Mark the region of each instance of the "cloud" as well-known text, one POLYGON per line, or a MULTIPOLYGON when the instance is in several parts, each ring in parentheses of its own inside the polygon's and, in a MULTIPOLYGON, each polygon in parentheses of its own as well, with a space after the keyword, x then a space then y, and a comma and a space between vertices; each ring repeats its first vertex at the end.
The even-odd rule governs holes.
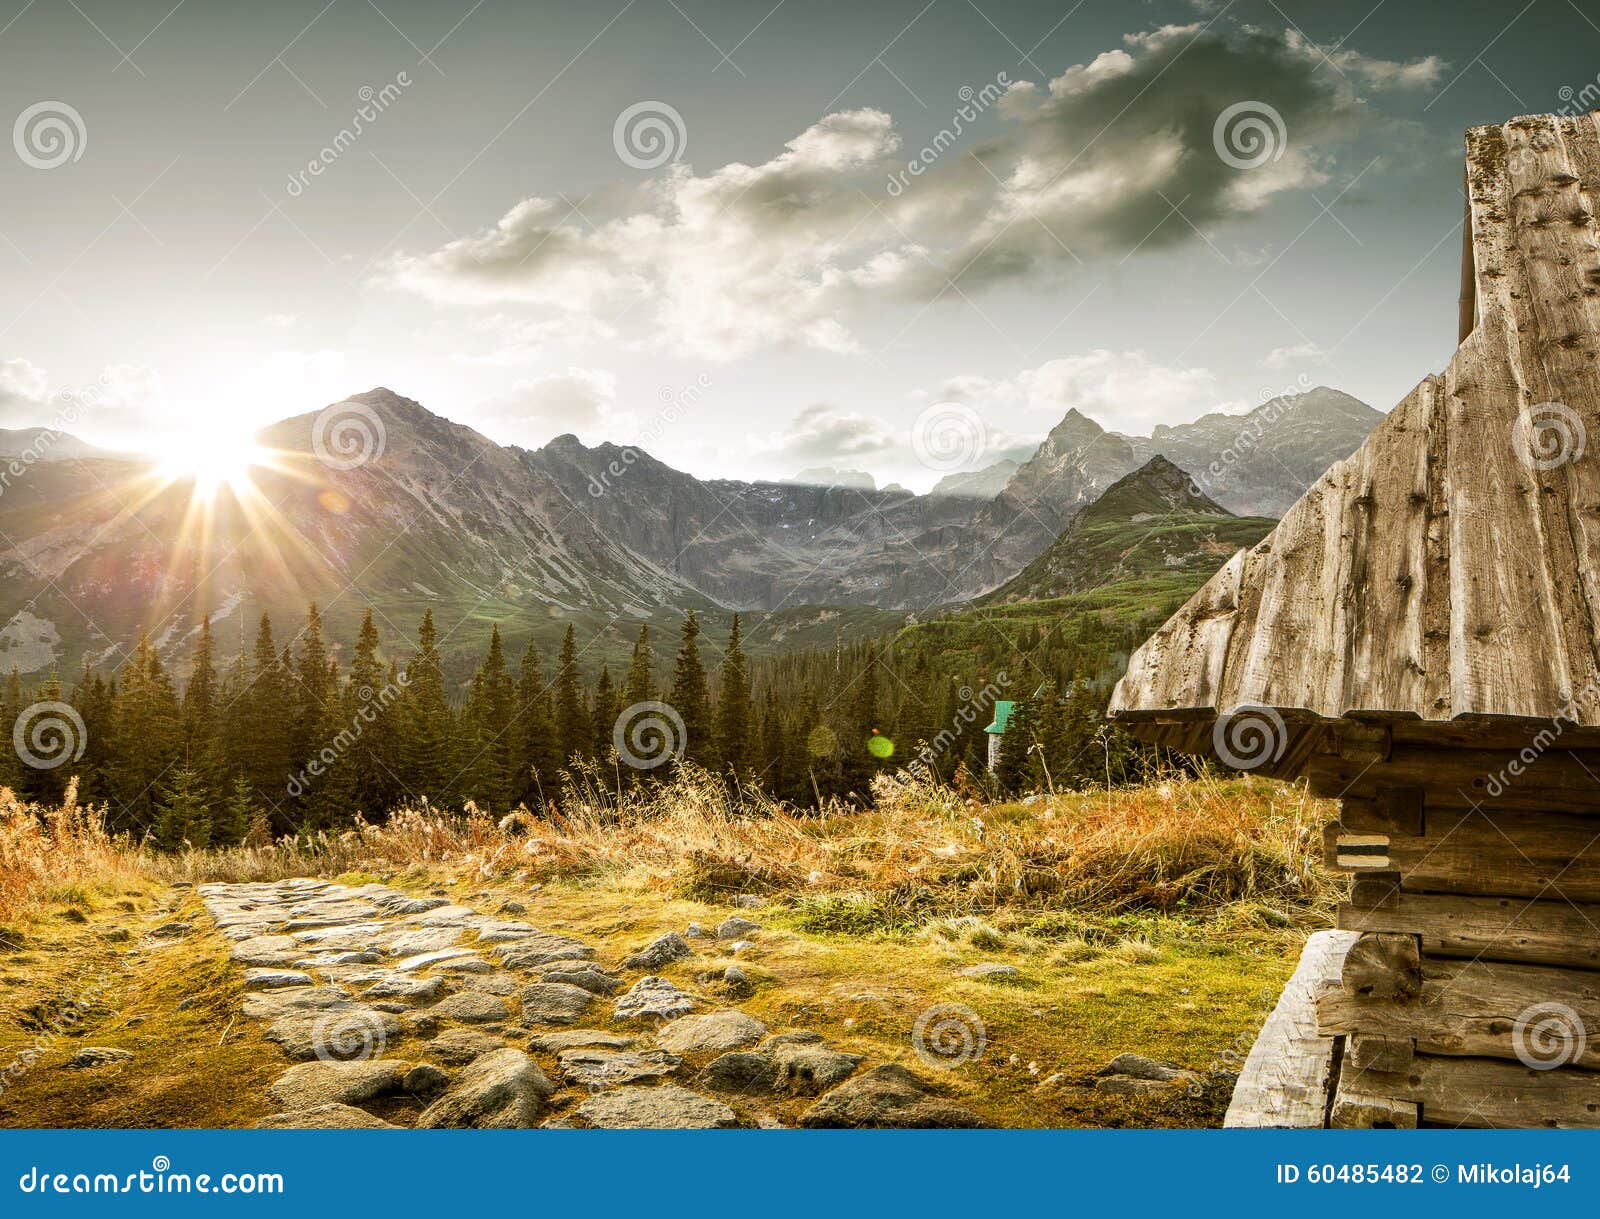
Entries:
POLYGON ((606 370, 570 367, 566 371, 514 382, 509 392, 484 404, 478 413, 486 426, 511 436, 516 444, 541 445, 556 434, 577 433, 595 441, 612 438, 604 435, 615 405, 616 377, 606 370))
POLYGON ((38 417, 47 405, 48 383, 45 371, 22 357, 0 361, 0 426, 43 423, 43 419, 38 417))
POLYGON ((953 377, 939 388, 940 398, 965 403, 982 412, 1022 409, 1043 414, 1052 424, 1074 408, 1108 429, 1144 435, 1154 425, 1193 414, 1214 402, 1215 376, 1201 367, 1174 367, 1155 363, 1141 350, 1114 352, 1099 348, 1086 354, 1055 359, 1000 381, 976 376, 953 377))
POLYGON ((1274 348, 1263 357, 1262 363, 1266 368, 1280 369, 1295 363, 1307 362, 1326 363, 1328 359, 1327 354, 1321 346, 1313 341, 1307 341, 1296 345, 1274 348))
POLYGON ((880 420, 864 414, 819 403, 805 407, 796 414, 788 427, 768 445, 770 451, 786 460, 813 463, 881 455, 896 449, 897 436, 880 420))
POLYGON ((858 322, 887 303, 918 305, 959 289, 1072 273, 1088 261, 1194 241, 1196 232, 1250 215, 1283 193, 1327 183, 1337 150, 1377 121, 1356 84, 1382 89, 1417 87, 1434 79, 1444 66, 1433 57, 1408 63, 1369 58, 1349 48, 1326 52, 1294 34, 1185 25, 1126 35, 1121 44, 1044 82, 1010 82, 985 120, 1001 130, 985 140, 939 139, 935 157, 906 156, 890 115, 872 107, 828 114, 761 164, 729 163, 702 173, 679 162, 642 181, 608 186, 580 199, 531 196, 513 205, 494 225, 425 253, 396 255, 384 272, 389 282, 437 301, 517 311, 535 344, 545 335, 621 334, 623 341, 725 360, 777 345, 844 353, 859 351, 858 322), (1219 115, 1241 102, 1269 114, 1267 155, 1256 164, 1220 154, 1215 129, 1219 115))

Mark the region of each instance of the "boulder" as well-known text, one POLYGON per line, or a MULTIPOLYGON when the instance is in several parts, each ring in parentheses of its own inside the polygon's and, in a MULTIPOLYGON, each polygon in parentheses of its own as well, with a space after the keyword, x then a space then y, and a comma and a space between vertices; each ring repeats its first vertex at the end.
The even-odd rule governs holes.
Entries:
POLYGON ((760 1021, 740 1011, 726 1010, 687 1016, 676 1020, 660 1029, 656 1036, 657 1043, 664 1048, 680 1054, 714 1053, 734 1050, 758 1043, 770 1032, 760 1021))
POLYGON ((619 967, 625 970, 642 970, 653 971, 675 961, 693 956, 693 951, 679 933, 672 931, 662 935, 648 945, 625 958, 619 967))
POLYGON ((644 1019, 673 1020, 695 1009, 695 1001, 668 980, 652 975, 640 979, 627 994, 616 1000, 614 1007, 614 1019, 619 1020, 644 1019))
POLYGON ((732 940, 747 939, 752 935, 762 929, 760 924, 741 916, 731 916, 718 925, 716 938, 732 940))
POLYGON ((588 990, 578 986, 560 982, 540 982, 525 987, 521 995, 523 1024, 543 1024, 564 1025, 574 1023, 594 1003, 594 995, 588 990))
POLYGON ((675 1072, 682 1064, 682 1058, 662 1050, 634 1051, 597 1048, 578 1048, 562 1051, 558 1057, 563 1076, 569 1084, 594 1090, 604 1087, 662 1078, 675 1072))
POLYGON ((424 1097, 437 1095, 445 1090, 449 1085, 450 1077, 444 1070, 432 1064, 422 1063, 415 1066, 405 1073, 402 1083, 403 1090, 415 1096, 424 1097))
POLYGON ((388 1041, 400 1033, 401 1023, 397 1017, 368 1006, 347 1003, 329 1011, 291 1011, 277 1018, 266 1029, 264 1035, 279 1045, 289 1058, 297 1060, 321 1059, 325 1061, 347 1061, 380 1056, 388 1041))
POLYGON ((309 1129, 328 1130, 351 1129, 401 1129, 349 1104, 331 1103, 310 1108, 270 1115, 256 1124, 257 1129, 309 1129))
POLYGON ((929 1084, 899 1064, 885 1064, 845 1083, 824 1095, 801 1116, 800 1125, 810 1128, 893 1127, 898 1128, 977 1128, 984 1124, 975 1114, 943 1097, 929 1084))
POLYGON ((446 1019, 469 1024, 480 1024, 504 1021, 510 1017, 510 1008, 500 997, 480 991, 464 990, 448 996, 429 1009, 430 1014, 440 1019, 446 1019))
POLYGON ((595 995, 608 997, 622 987, 620 980, 592 966, 571 967, 571 963, 559 963, 560 967, 546 968, 540 975, 544 982, 577 986, 595 995))
POLYGON ((444 979, 436 977, 417 977, 398 974, 391 974, 380 979, 367 987, 363 993, 370 998, 396 999, 420 1002, 430 1001, 439 997, 444 993, 446 986, 444 979))
POLYGON ((505 1048, 505 1043, 501 1039, 475 1029, 459 1028, 442 1032, 426 1045, 430 1057, 451 1066, 462 1066, 491 1051, 505 1048))
POLYGON ((504 967, 515 969, 531 968, 557 960, 593 960, 596 951, 574 938, 551 933, 537 933, 494 948, 504 967))
POLYGON ((251 967, 244 970, 246 990, 270 990, 312 985, 314 980, 309 974, 299 970, 263 967, 251 967))
POLYGON ((672 1084, 662 1084, 654 1086, 629 1086, 600 1093, 585 1100, 574 1111, 574 1116, 588 1126, 605 1129, 686 1129, 731 1128, 739 1125, 736 1113, 723 1103, 672 1084))
POLYGON ((549 1080, 530 1057, 520 1050, 509 1047, 484 1054, 465 1067, 447 1091, 424 1110, 417 1122, 418 1128, 527 1128, 533 1126, 544 1111, 546 1099, 555 1091, 549 1080))
POLYGON ((711 1062, 700 1074, 695 1081, 698 1085, 715 1091, 743 1095, 773 1095, 778 1089, 779 1070, 776 1058, 772 1054, 748 1051, 735 1051, 723 1054, 711 1062))
POLYGON ((410 1064, 388 1060, 339 1062, 308 1061, 290 1067, 267 1089, 269 1098, 284 1112, 302 1110, 330 1104, 354 1105, 378 1095, 399 1090, 410 1064))
POLYGON ((81 1048, 65 1063, 66 1067, 74 1069, 85 1069, 131 1061, 134 1057, 134 1053, 120 1048, 90 1046, 81 1048))

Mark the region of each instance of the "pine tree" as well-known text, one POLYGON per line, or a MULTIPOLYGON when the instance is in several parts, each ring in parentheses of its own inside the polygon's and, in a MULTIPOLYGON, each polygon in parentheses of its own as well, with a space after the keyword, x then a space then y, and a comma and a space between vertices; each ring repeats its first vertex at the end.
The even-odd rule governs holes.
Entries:
POLYGON ((259 810, 250 781, 241 775, 236 775, 228 786, 224 799, 212 808, 210 843, 218 847, 234 846, 242 842, 259 815, 259 810))
POLYGON ((162 786, 151 834, 157 845, 164 850, 203 849, 210 840, 210 804, 204 780, 198 771, 183 765, 173 770, 162 786))
POLYGON ((613 732, 618 713, 620 709, 607 666, 603 665, 597 682, 590 720, 593 736, 591 751, 596 760, 604 764, 614 749, 613 732))
POLYGON ((457 767, 456 731, 453 712, 446 696, 438 647, 438 635, 430 609, 425 609, 419 626, 417 650, 406 669, 406 685, 397 717, 404 746, 400 769, 406 785, 440 808, 454 807, 456 796, 450 784, 457 767))
POLYGON ((117 809, 113 822, 116 828, 145 832, 155 823, 160 785, 181 759, 182 743, 181 715, 176 695, 155 650, 142 636, 132 658, 123 666, 121 690, 117 706, 117 736, 129 744, 117 774, 117 809))
POLYGON ((736 780, 741 780, 750 773, 752 765, 751 746, 753 708, 746 662, 742 647, 739 614, 733 614, 728 644, 719 673, 720 689, 717 710, 717 741, 722 769, 736 780))
MULTIPOLYGON (((262 613, 244 689, 238 696, 229 753, 244 775, 249 779, 260 801, 270 809, 278 810, 285 802, 288 785, 293 778, 290 731, 292 714, 287 679, 274 641, 269 614, 262 613)), ((289 831, 297 828, 286 810, 277 814, 276 830, 289 831)))
MULTIPOLYGON (((297 773, 324 749, 337 732, 338 701, 319 612, 315 602, 308 605, 306 628, 301 637, 299 654, 285 670, 294 677, 288 693, 294 716, 290 737, 291 761, 297 773)), ((308 772, 305 789, 299 800, 303 820, 310 826, 327 826, 339 823, 335 788, 308 772)))
POLYGON ((466 778, 468 793, 478 807, 487 811, 503 811, 508 808, 510 783, 508 768, 512 761, 513 725, 515 690, 506 668, 502 643, 497 625, 492 628, 491 637, 485 657, 474 678, 466 716, 469 727, 467 770, 466 778))
POLYGON ((1008 796, 1021 795, 1031 787, 1033 749, 1032 716, 1030 704, 1023 700, 1016 700, 1002 737, 995 773, 995 782, 1001 793, 1008 796))
POLYGON ((641 624, 638 636, 633 649, 631 662, 626 679, 623 697, 623 706, 631 706, 641 702, 654 701, 656 697, 654 678, 654 656, 647 624, 641 624))
POLYGON ((693 609, 686 612, 681 631, 681 642, 676 658, 672 688, 668 700, 684 723, 684 757, 705 766, 715 755, 714 730, 705 672, 701 662, 698 644, 700 628, 693 609))
POLYGON ((558 793, 559 744, 553 728, 549 697, 535 640, 530 636, 520 663, 515 696, 515 720, 513 732, 517 742, 510 794, 513 803, 541 811, 558 793))
POLYGON ((559 656, 555 690, 555 733, 561 747, 560 765, 567 767, 575 756, 581 757, 589 752, 591 737, 577 663, 577 649, 573 627, 568 624, 559 656))
POLYGON ((351 819, 357 811, 376 818, 395 807, 402 792, 393 772, 395 715, 390 706, 394 690, 377 655, 379 639, 371 611, 367 611, 360 629, 344 697, 344 723, 340 737, 348 746, 334 768, 343 781, 339 786, 346 803, 340 810, 340 820, 351 819))

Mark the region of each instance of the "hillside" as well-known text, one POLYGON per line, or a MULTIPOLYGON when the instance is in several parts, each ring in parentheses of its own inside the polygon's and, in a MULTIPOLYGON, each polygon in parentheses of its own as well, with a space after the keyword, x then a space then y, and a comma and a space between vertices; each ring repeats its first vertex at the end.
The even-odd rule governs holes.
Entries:
POLYGON ((1076 516, 1051 546, 1015 577, 979 601, 980 605, 1061 597, 1123 582, 1185 577, 1206 578, 1232 553, 1261 539, 1277 522, 1263 517, 1237 517, 1197 490, 1189 475, 1159 454, 1133 473, 1125 476, 1076 516))

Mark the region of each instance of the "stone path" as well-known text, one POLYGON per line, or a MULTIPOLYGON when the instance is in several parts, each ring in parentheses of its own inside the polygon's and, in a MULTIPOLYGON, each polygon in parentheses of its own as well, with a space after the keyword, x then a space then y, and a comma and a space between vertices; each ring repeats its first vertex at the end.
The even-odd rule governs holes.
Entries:
MULTIPOLYGON (((862 1058, 830 1048, 816 1034, 801 1030, 774 1034, 756 1018, 735 1009, 717 1008, 654 971, 697 956, 685 935, 670 931, 609 967, 582 940, 503 915, 525 912, 512 902, 492 916, 439 896, 418 897, 380 884, 345 886, 312 878, 277 882, 200 885, 199 893, 246 976, 243 1017, 261 1021, 289 1062, 268 1093, 275 1110, 262 1126, 319 1128, 476 1127, 712 1128, 782 1124, 769 1109, 772 1101, 805 1098, 801 1126, 979 1125, 976 1116, 944 1099, 940 1090, 897 1064, 860 1072, 862 1058)), ((691 925, 694 941, 750 941, 762 928, 749 918, 733 917, 712 932, 691 925)), ((740 968, 726 959, 704 958, 705 967, 725 980, 740 968)))

